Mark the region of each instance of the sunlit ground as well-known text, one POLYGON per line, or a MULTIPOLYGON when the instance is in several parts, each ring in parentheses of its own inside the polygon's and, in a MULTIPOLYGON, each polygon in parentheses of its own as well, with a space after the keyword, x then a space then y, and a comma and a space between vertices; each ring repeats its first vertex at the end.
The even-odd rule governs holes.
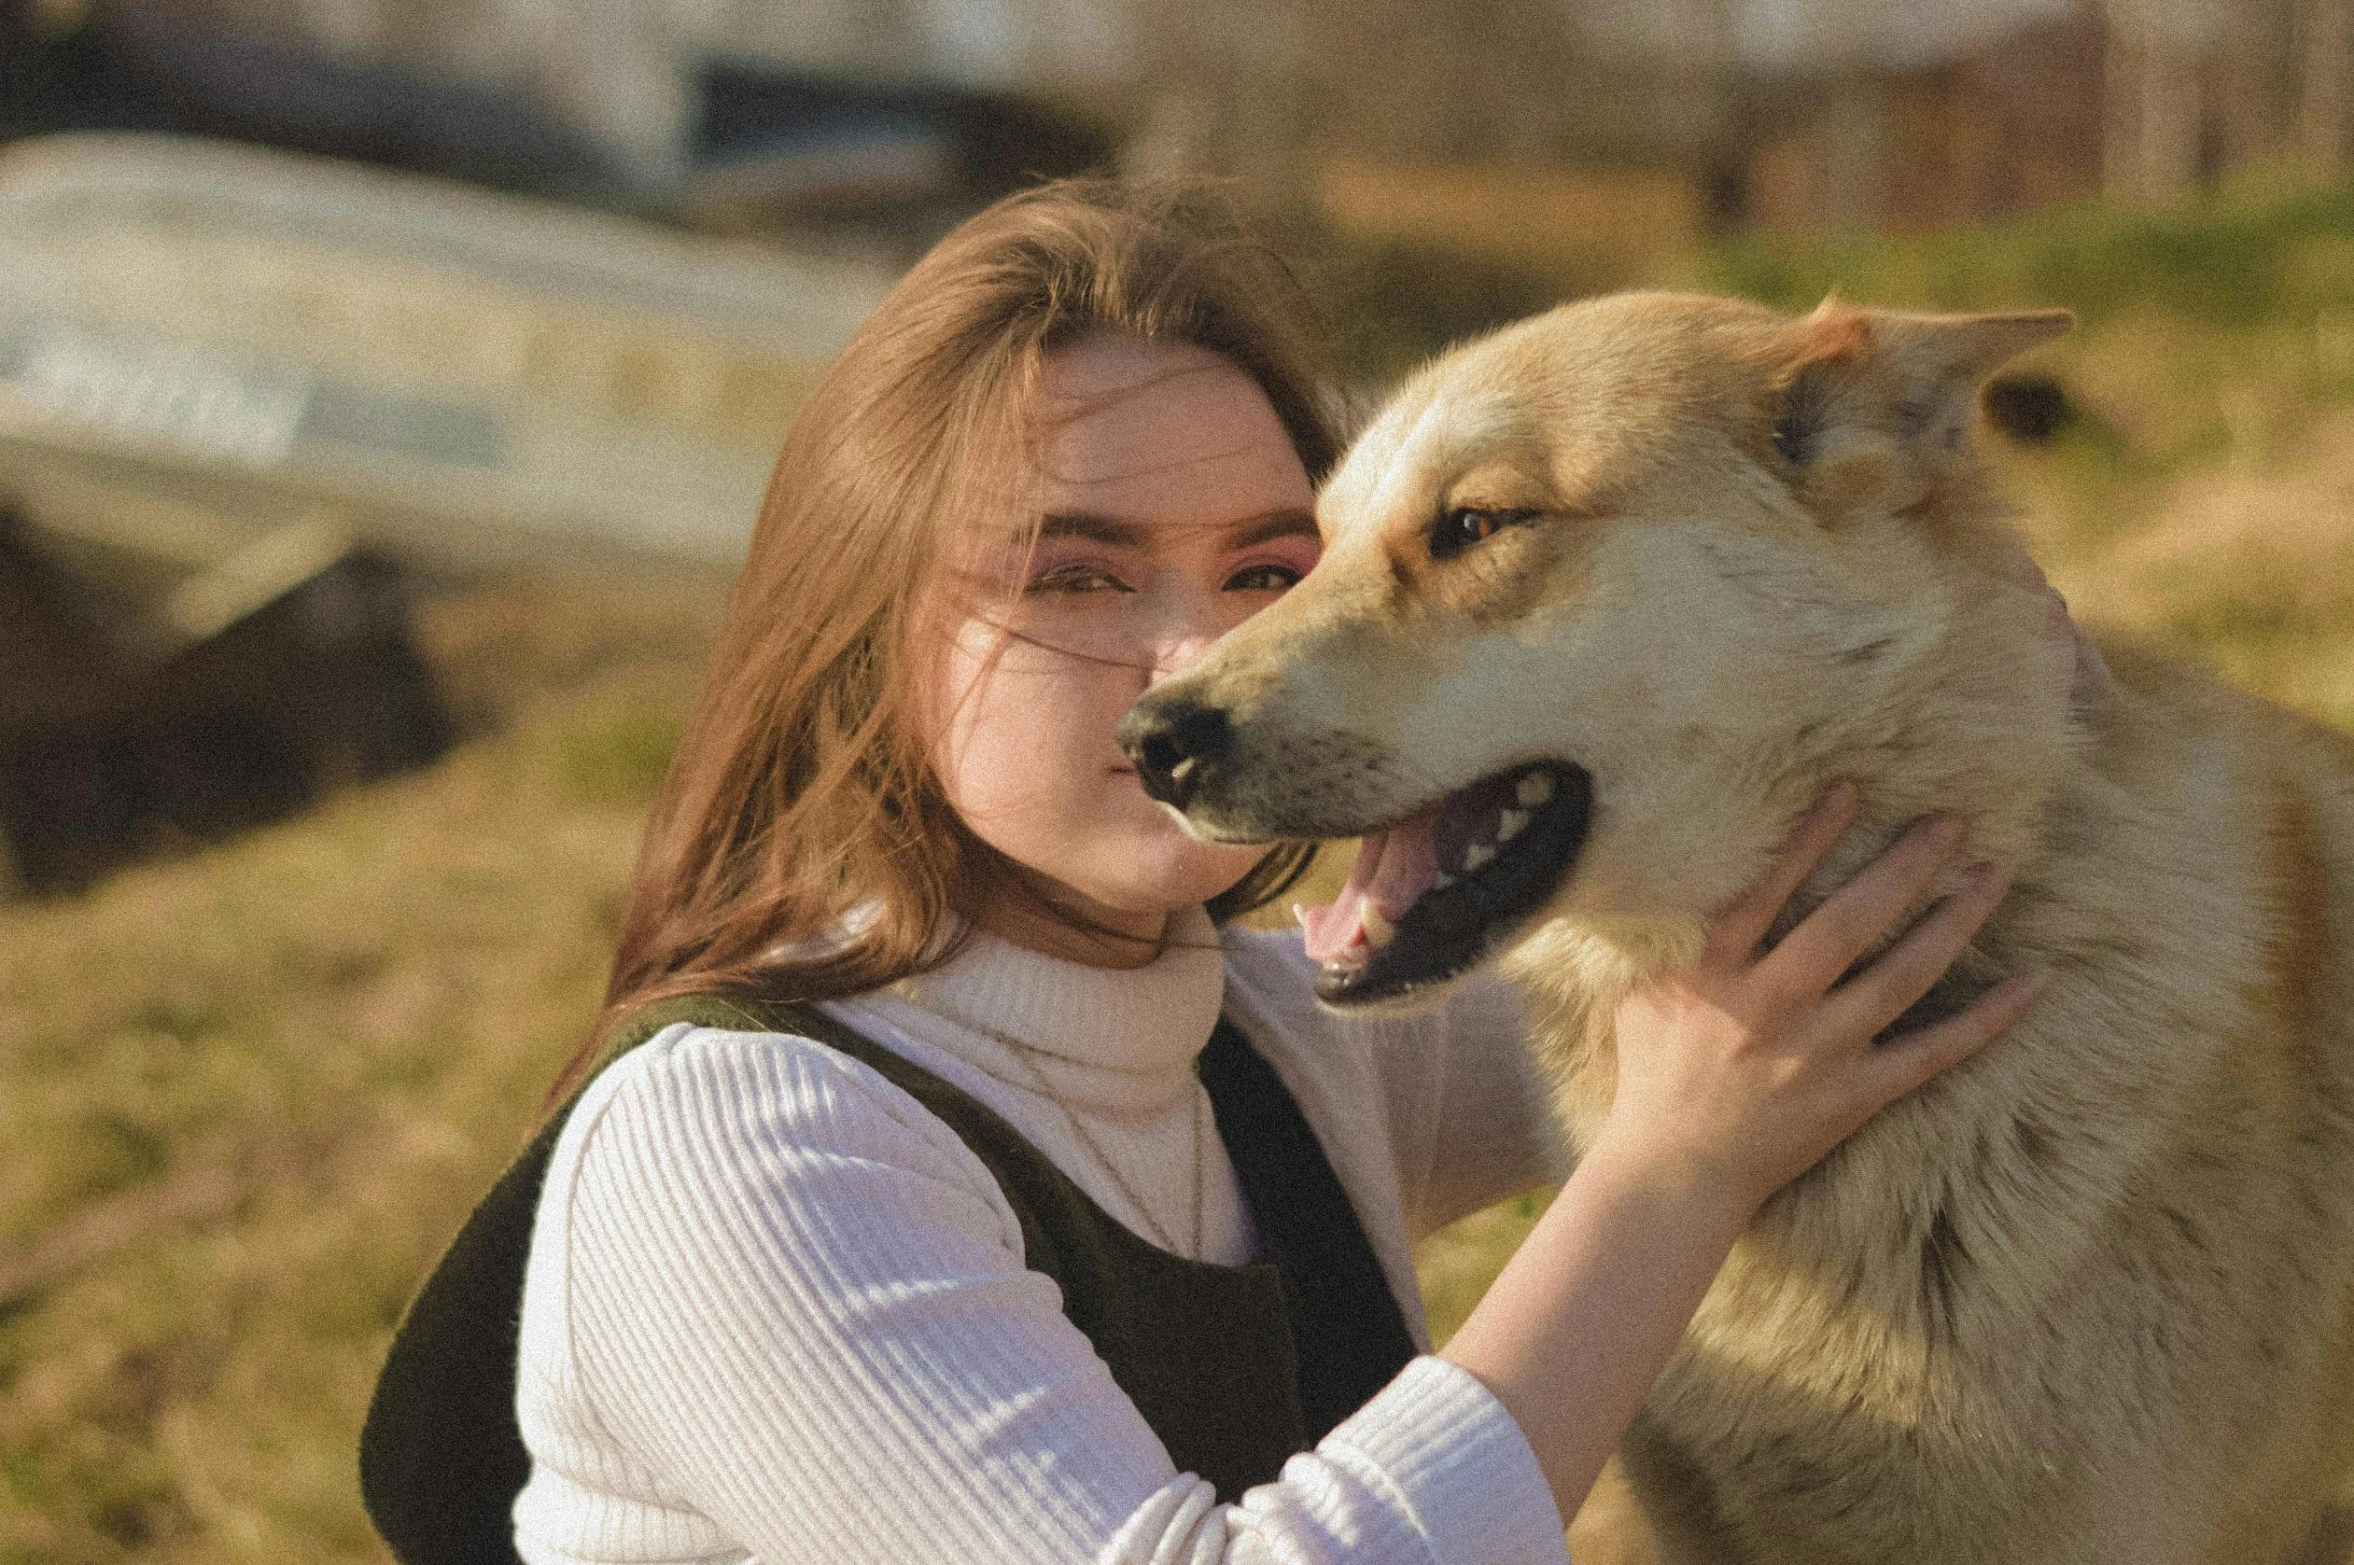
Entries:
MULTIPOLYGON (((530 1123, 542 1088, 592 1016, 643 809, 695 682, 713 618, 698 598, 545 587, 485 590, 433 606, 428 639, 476 736, 431 772, 336 800, 310 817, 220 849, 135 870, 74 901, 0 909, 0 1561, 382 1559, 356 1502, 352 1441, 387 1332, 425 1265, 530 1123)), ((2243 197, 2174 233, 2093 219, 1910 245, 1719 256, 1701 275, 1797 304, 1839 279, 1858 301, 2078 305, 2086 328, 2047 357, 2088 415, 2051 450, 2000 455, 2040 554, 2086 619, 2169 643, 2256 689, 2351 726, 2354 722, 2354 207, 2243 197)), ((1469 1308, 1538 1207, 1533 1197, 1470 1219, 1425 1246, 1424 1281, 1441 1335, 1469 1308)))

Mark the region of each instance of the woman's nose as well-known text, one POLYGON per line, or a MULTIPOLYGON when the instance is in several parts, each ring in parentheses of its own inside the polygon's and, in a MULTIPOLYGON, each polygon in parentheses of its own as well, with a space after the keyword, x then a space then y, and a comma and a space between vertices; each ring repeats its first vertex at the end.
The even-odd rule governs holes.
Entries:
POLYGON ((1197 660, 1227 627, 1217 612, 1219 605, 1214 595, 1191 592, 1173 592, 1164 600, 1156 619, 1151 675, 1155 682, 1176 673, 1197 660))
POLYGON ((1199 658, 1218 637, 1219 631, 1215 629, 1193 629, 1164 639, 1153 660, 1152 675, 1155 682, 1181 671, 1199 658))

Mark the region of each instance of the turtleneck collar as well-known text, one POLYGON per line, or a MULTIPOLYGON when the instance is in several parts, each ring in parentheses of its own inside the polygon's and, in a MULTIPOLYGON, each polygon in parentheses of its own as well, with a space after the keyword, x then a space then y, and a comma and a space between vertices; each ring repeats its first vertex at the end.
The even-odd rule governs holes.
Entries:
POLYGON ((1171 916, 1168 945, 1151 963, 1132 969, 1100 968, 1038 953, 977 928, 950 961, 864 997, 888 1018, 901 1005, 948 1023, 922 1032, 1012 1086, 1035 1092, 1042 1077, 1072 1107, 1112 1117, 1158 1114, 1195 1089, 1194 1062, 1217 1022, 1223 1001, 1224 961, 1216 927, 1203 910, 1195 908, 1171 916), (1017 1054, 992 1033, 1028 1046, 1017 1054))

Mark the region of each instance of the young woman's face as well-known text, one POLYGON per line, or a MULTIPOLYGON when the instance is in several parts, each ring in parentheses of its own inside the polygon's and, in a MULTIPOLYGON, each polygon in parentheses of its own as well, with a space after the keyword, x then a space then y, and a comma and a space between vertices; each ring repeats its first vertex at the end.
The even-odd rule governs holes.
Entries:
MULTIPOLYGON (((1112 735, 1123 712, 1152 683, 1174 672, 1302 577, 1318 558, 1312 487, 1287 433, 1258 384, 1229 361, 1200 349, 1100 335, 1051 352, 1044 362, 1040 418, 1002 513, 975 519, 970 558, 978 586, 954 618, 931 707, 933 756, 948 799, 972 831, 1031 875, 1037 888, 1083 919, 1146 941, 1158 938, 1168 911, 1211 898, 1239 881, 1265 850, 1207 845, 1186 836, 1170 813, 1148 799, 1112 735), (1042 518, 1034 551, 1024 542, 1042 518)), ((1002 930, 1032 944, 1051 943, 1033 923, 1002 930)))

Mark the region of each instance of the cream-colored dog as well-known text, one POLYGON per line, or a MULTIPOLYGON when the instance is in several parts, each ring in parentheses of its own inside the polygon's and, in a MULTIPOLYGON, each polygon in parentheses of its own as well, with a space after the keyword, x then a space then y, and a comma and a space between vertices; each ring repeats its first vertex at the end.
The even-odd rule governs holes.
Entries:
POLYGON ((1367 836, 1355 876, 1308 932, 1336 1006, 1411 998, 1494 956, 1527 988, 1573 1136, 1592 1132, 1612 1091, 1611 1012, 1629 984, 1695 952, 1707 914, 1752 883, 1822 784, 1858 782, 1867 819, 1793 906, 1803 912, 1925 811, 1957 811, 2015 887, 1915 1022, 2016 973, 2050 976, 2037 1009, 1992 1047, 1886 1111, 1771 1203, 1730 1260, 1621 1452, 1666 1557, 1709 1565, 2279 1565, 2344 1549, 2330 1506, 2354 1464, 2354 742, 2194 675, 2117 650, 2114 682, 2056 677, 2050 606, 1970 451, 1977 385, 2003 360, 2064 330, 2065 315, 1921 316, 1827 306, 1802 320, 1711 297, 1635 293, 1570 305, 1454 351, 1409 381, 1351 450, 1319 502, 1329 551, 1306 582, 1141 703, 1122 730, 1151 787, 1218 840, 1367 836))

